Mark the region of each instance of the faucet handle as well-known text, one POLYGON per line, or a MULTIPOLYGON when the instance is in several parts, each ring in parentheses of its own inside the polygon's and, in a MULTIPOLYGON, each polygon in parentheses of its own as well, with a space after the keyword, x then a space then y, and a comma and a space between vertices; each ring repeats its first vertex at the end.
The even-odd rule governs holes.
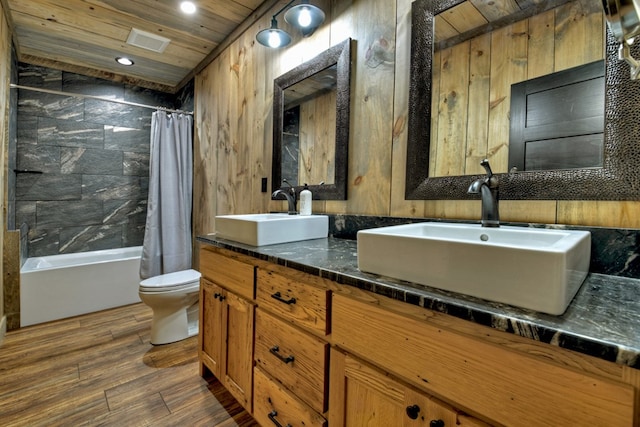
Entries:
POLYGON ((488 176, 488 178, 491 178, 493 175, 488 159, 484 158, 480 163, 481 166, 483 166, 488 176))
POLYGON ((493 191, 497 191, 498 185, 499 185, 499 181, 498 176, 494 175, 489 164, 489 163, 488 159, 483 159, 480 164, 485 168, 487 175, 487 176, 484 180, 493 191))
POLYGON ((283 178, 282 181, 283 184, 282 184, 281 188, 284 188, 284 184, 288 185, 290 188, 294 188, 293 187, 288 181, 286 178, 283 178))

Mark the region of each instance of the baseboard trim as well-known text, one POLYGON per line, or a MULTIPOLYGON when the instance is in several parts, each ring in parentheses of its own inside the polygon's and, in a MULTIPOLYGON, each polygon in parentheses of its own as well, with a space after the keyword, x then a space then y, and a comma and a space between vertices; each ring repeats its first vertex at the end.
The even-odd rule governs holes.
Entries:
POLYGON ((0 319, 0 347, 3 344, 7 329, 7 318, 8 317, 4 316, 0 319))

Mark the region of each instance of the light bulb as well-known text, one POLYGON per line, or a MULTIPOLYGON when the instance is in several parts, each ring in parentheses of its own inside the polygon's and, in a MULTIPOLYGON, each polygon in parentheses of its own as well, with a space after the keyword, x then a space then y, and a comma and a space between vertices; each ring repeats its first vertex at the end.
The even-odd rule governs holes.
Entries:
POLYGON ((134 64, 133 60, 130 59, 126 57, 116 57, 115 61, 122 65, 128 66, 132 66, 134 64))
POLYGON ((302 7, 298 16, 298 22, 301 27, 307 27, 311 24, 312 20, 311 14, 309 8, 307 7, 302 7))
POLYGON ((188 14, 192 14, 196 12, 196 6, 193 2, 189 1, 183 1, 180 6, 181 10, 185 13, 188 14))
POLYGON ((277 31, 270 31, 268 41, 269 46, 273 48, 276 48, 280 46, 281 42, 280 36, 279 35, 277 31))

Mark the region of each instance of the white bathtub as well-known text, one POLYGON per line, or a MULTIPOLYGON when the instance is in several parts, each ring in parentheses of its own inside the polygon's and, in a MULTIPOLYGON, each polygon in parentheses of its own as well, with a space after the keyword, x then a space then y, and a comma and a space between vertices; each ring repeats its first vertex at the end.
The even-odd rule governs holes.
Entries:
POLYGON ((29 257, 21 269, 20 292, 20 325, 26 326, 139 302, 138 289, 140 280, 139 269, 142 246, 30 258, 29 257))

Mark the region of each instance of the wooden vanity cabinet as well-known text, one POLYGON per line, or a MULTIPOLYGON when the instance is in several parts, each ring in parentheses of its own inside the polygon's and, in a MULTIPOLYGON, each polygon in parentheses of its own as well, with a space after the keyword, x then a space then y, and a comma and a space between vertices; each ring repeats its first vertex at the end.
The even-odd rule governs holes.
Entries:
POLYGON ((255 306, 253 301, 254 287, 254 266, 224 256, 203 248, 200 254, 202 277, 200 291, 200 335, 199 356, 201 364, 201 375, 205 375, 207 368, 250 413, 252 409, 253 367, 253 345, 255 306))
POLYGON ((632 368, 546 344, 337 283, 292 269, 222 249, 203 247, 200 253, 201 289, 200 298, 200 357, 202 374, 210 370, 262 426, 375 427, 447 427, 451 426, 482 427, 489 425, 527 426, 619 426, 640 427, 640 371, 632 368))
MULTIPOLYGON (((384 405, 386 387, 372 379, 372 371, 357 363, 357 359, 365 360, 416 388, 492 424, 518 426, 634 426, 634 387, 624 382, 624 368, 619 366, 536 342, 523 342, 514 337, 438 313, 413 310, 410 306, 380 297, 371 297, 368 302, 334 293, 332 305, 332 344, 358 359, 347 357, 342 376, 334 351, 331 355, 331 411, 338 411, 337 422, 330 424, 340 426, 341 389, 346 389, 345 404, 346 415, 361 412, 366 417, 370 408, 362 409, 356 405, 369 399, 384 405), (603 375, 586 372, 582 369, 601 370, 603 375), (477 334, 471 335, 457 331, 458 327, 477 334), (381 303, 395 309, 382 308, 381 303), (417 316, 408 316, 409 311, 417 316), (452 327, 443 327, 444 322, 452 327)), ((409 404, 411 399, 403 400, 399 396, 405 393, 392 387, 387 392, 396 394, 392 400, 409 404)))

